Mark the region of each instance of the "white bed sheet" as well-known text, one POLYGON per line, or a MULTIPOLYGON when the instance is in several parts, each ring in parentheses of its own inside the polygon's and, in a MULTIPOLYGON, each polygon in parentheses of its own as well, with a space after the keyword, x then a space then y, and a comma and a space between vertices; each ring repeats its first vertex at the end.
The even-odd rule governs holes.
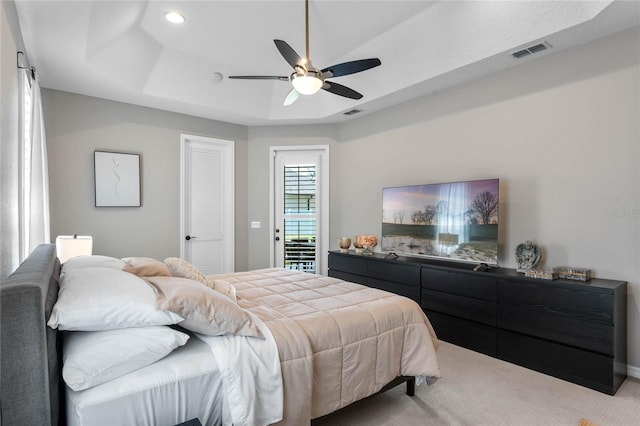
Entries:
POLYGON ((227 403, 224 397, 224 388, 218 366, 208 344, 192 336, 185 346, 179 348, 166 357, 155 363, 116 379, 83 391, 75 392, 67 387, 67 425, 72 426, 144 426, 171 426, 197 417, 203 425, 231 425, 231 417, 227 403))
POLYGON ((254 322, 259 327, 265 339, 250 337, 229 335, 219 336, 208 336, 196 334, 200 339, 209 344, 218 364, 220 373, 223 379, 226 399, 234 426, 265 426, 283 420, 283 386, 280 360, 276 342, 271 332, 261 319, 254 314, 249 312, 254 322))

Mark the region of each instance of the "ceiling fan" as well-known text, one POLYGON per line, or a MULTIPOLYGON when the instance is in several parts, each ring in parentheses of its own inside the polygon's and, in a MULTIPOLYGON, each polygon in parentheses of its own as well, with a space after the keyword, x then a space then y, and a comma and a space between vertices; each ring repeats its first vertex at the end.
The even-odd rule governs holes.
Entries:
POLYGON ((353 99, 361 99, 363 95, 350 88, 328 80, 327 79, 361 72, 381 65, 381 61, 377 58, 364 59, 341 63, 320 70, 312 66, 309 57, 309 13, 308 6, 309 0, 305 0, 305 19, 306 53, 305 57, 301 58, 289 44, 282 40, 273 40, 277 48, 286 61, 293 67, 294 71, 288 76, 229 76, 230 79, 244 79, 290 81, 293 87, 285 99, 283 105, 288 106, 297 100, 300 95, 313 95, 321 89, 337 95, 353 99))

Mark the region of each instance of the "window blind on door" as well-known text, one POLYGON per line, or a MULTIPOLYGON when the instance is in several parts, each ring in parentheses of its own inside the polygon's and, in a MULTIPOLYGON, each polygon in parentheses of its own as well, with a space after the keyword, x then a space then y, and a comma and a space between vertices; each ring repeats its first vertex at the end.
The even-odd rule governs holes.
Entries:
POLYGON ((315 272, 316 262, 316 199, 317 195, 316 176, 316 165, 287 165, 284 171, 284 212, 285 268, 294 269, 310 272, 315 272))

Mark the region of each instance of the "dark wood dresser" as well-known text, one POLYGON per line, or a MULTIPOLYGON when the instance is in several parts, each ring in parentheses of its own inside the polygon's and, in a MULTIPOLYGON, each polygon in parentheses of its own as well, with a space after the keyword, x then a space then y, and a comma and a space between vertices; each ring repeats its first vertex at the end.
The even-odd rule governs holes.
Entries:
POLYGON ((512 269, 496 267, 484 272, 473 271, 472 264, 407 257, 389 258, 383 254, 363 255, 350 252, 330 251, 329 256, 329 276, 335 277, 388 291, 408 297, 419 303, 429 318, 438 336, 442 340, 609 394, 613 395, 626 378, 627 312, 627 282, 593 278, 586 282, 563 280, 548 280, 528 278, 512 269))

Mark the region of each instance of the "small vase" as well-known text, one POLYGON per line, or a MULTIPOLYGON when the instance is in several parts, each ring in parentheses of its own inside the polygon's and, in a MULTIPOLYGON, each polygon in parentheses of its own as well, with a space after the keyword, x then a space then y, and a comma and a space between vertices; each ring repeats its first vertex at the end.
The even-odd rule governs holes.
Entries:
POLYGON ((361 236, 355 236, 353 240, 353 244, 355 249, 356 254, 362 254, 363 250, 363 247, 361 243, 361 236))
POLYGON ((344 237, 339 239, 339 245, 341 252, 345 253, 348 252, 351 245, 351 238, 344 237))
POLYGON ((365 255, 373 255, 373 246, 364 246, 362 249, 362 254, 365 255))

